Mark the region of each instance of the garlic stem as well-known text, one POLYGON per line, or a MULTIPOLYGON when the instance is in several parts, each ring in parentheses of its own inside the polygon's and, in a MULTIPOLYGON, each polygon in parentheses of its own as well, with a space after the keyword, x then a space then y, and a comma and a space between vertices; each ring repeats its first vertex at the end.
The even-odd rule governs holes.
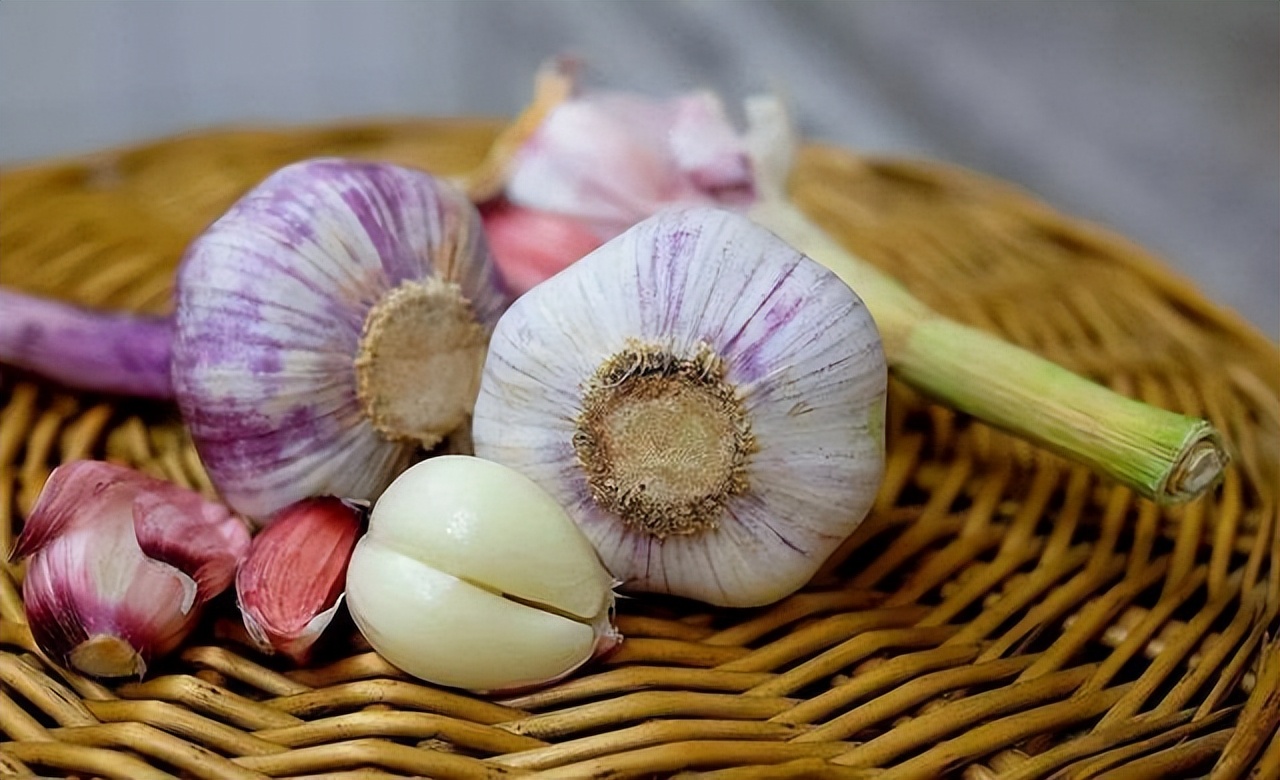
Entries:
POLYGON ((0 363, 25 369, 68 386, 84 390, 160 399, 172 399, 173 389, 170 374, 170 360, 173 330, 171 318, 122 313, 93 311, 57 301, 0 289, 0 363))
POLYGON ((788 201, 767 197, 749 212, 753 219, 835 273, 863 298, 878 326, 890 367, 899 379, 948 406, 1084 464, 1164 505, 1194 499, 1216 484, 1229 459, 1219 434, 1208 422, 1154 407, 1121 395, 994 336, 945 318, 911 295, 901 284, 846 250, 788 201))

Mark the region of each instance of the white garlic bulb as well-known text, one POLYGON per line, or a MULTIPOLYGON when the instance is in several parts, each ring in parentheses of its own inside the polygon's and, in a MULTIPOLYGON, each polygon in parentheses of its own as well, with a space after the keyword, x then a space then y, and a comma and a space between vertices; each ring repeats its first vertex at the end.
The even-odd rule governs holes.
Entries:
POLYGON ((768 604, 800 588, 869 511, 884 469, 883 425, 887 370, 877 330, 861 300, 835 275, 744 217, 708 207, 659 213, 523 295, 498 322, 486 361, 472 429, 476 453, 527 474, 561 503, 590 540, 611 572, 629 589, 679 594, 726 607, 768 604))
POLYGON ((621 641, 612 624, 613 580, 586 539, 552 497, 527 478, 502 465, 469 456, 450 455, 426 459, 399 475, 373 506, 368 533, 358 542, 347 571, 347 602, 354 621, 375 650, 401 669, 429 682, 479 691, 511 690, 557 680, 621 641))

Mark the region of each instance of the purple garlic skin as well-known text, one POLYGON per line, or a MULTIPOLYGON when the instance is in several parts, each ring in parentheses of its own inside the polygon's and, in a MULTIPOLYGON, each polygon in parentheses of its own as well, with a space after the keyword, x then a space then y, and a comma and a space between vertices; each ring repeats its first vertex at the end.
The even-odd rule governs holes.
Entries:
POLYGON ((247 524, 224 507, 195 492, 111 463, 75 460, 56 468, 48 479, 15 547, 14 557, 28 557, 28 568, 23 584, 23 598, 33 636, 40 647, 57 661, 96 676, 142 676, 151 660, 173 650, 195 626, 203 605, 228 587, 251 542, 247 524))
POLYGON ((172 374, 178 402, 205 466, 221 495, 235 509, 260 520, 297 501, 318 494, 372 500, 409 462, 418 447, 430 447, 469 420, 488 334, 510 301, 489 254, 476 210, 463 194, 426 173, 386 164, 320 158, 284 167, 246 195, 189 247, 178 275, 172 374), (442 398, 442 409, 424 407, 442 398), (425 348, 434 360, 419 358, 425 348))

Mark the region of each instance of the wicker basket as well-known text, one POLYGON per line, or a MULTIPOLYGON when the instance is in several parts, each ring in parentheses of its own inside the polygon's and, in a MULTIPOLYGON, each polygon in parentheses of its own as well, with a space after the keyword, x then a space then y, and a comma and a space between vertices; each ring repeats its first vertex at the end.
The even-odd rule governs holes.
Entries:
MULTIPOLYGON (((239 778, 319 775, 331 777, 643 777, 706 772, 706 777, 967 778, 1246 776, 1280 778, 1280 645, 1275 638, 1280 597, 1280 355, 1273 343, 1203 298, 1133 243, 1056 213, 1004 184, 932 163, 861 158, 836 149, 809 147, 799 163, 795 195, 820 224, 944 313, 1002 335, 1133 396, 1212 419, 1226 435, 1235 461, 1215 494, 1185 507, 1163 510, 1060 460, 891 386, 888 472, 873 513, 803 592, 769 608, 738 612, 649 597, 625 601, 619 623, 628 640, 616 655, 551 688, 497 703, 417 683, 369 652, 348 624, 310 668, 296 668, 248 649, 235 630, 235 609, 224 601, 179 654, 157 665, 147 680, 104 685, 52 666, 40 657, 24 624, 20 564, 0 566, 0 775, 239 778)), ((479 161, 499 126, 485 121, 406 121, 314 129, 209 133, 3 172, 0 182, 0 284, 98 306, 164 311, 175 263, 186 242, 249 187, 286 162, 319 154, 377 158, 453 174, 479 161)), ((69 392, 5 369, 0 403, 0 543, 7 551, 52 466, 79 457, 109 458, 208 491, 210 487, 173 407, 69 392)))

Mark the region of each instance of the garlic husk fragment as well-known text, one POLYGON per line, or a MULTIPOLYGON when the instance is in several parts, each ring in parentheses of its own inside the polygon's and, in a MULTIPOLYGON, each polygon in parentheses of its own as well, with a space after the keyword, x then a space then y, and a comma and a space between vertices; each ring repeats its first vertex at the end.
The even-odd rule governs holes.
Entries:
POLYGON ((724 607, 770 604, 803 586, 830 552, 861 522, 872 504, 883 471, 886 368, 875 325, 857 296, 833 274, 743 217, 716 208, 670 210, 648 219, 522 296, 503 317, 494 333, 472 425, 476 453, 526 474, 563 505, 625 588, 691 597, 724 607))
POLYGON ((755 183, 747 140, 736 133, 719 99, 711 92, 688 93, 665 100, 653 100, 621 92, 593 92, 567 100, 551 111, 509 162, 505 194, 512 204, 533 206, 546 212, 574 215, 595 229, 600 238, 609 239, 636 223, 638 217, 675 205, 746 206, 755 201, 755 183))
POLYGON ((270 653, 280 653, 299 663, 307 660, 316 641, 331 622, 341 604, 345 586, 346 571, 352 551, 362 531, 364 510, 351 503, 332 496, 302 500, 280 511, 254 539, 247 555, 236 574, 236 595, 246 630, 260 650, 270 653))
POLYGON ((57 661, 96 677, 142 676, 152 660, 174 649, 195 625, 204 604, 227 588, 251 542, 247 524, 224 507, 188 490, 113 464, 93 461, 75 461, 59 466, 49 477, 15 547, 14 556, 29 558, 22 594, 31 631, 39 647, 57 661))
POLYGON ((172 376, 180 408, 213 483, 231 506, 260 521, 293 502, 319 494, 371 501, 409 462, 418 448, 430 448, 467 423, 490 330, 509 300, 494 268, 476 210, 459 191, 428 174, 391 165, 321 158, 284 167, 246 195, 189 247, 178 276, 172 376))
POLYGON ((551 497, 525 477, 501 465, 468 456, 438 456, 417 464, 398 477, 373 506, 368 533, 357 543, 347 574, 347 606, 358 627, 378 653, 410 674, 433 683, 485 692, 522 688, 557 680, 621 641, 610 622, 613 605, 612 580, 589 543, 551 497))

